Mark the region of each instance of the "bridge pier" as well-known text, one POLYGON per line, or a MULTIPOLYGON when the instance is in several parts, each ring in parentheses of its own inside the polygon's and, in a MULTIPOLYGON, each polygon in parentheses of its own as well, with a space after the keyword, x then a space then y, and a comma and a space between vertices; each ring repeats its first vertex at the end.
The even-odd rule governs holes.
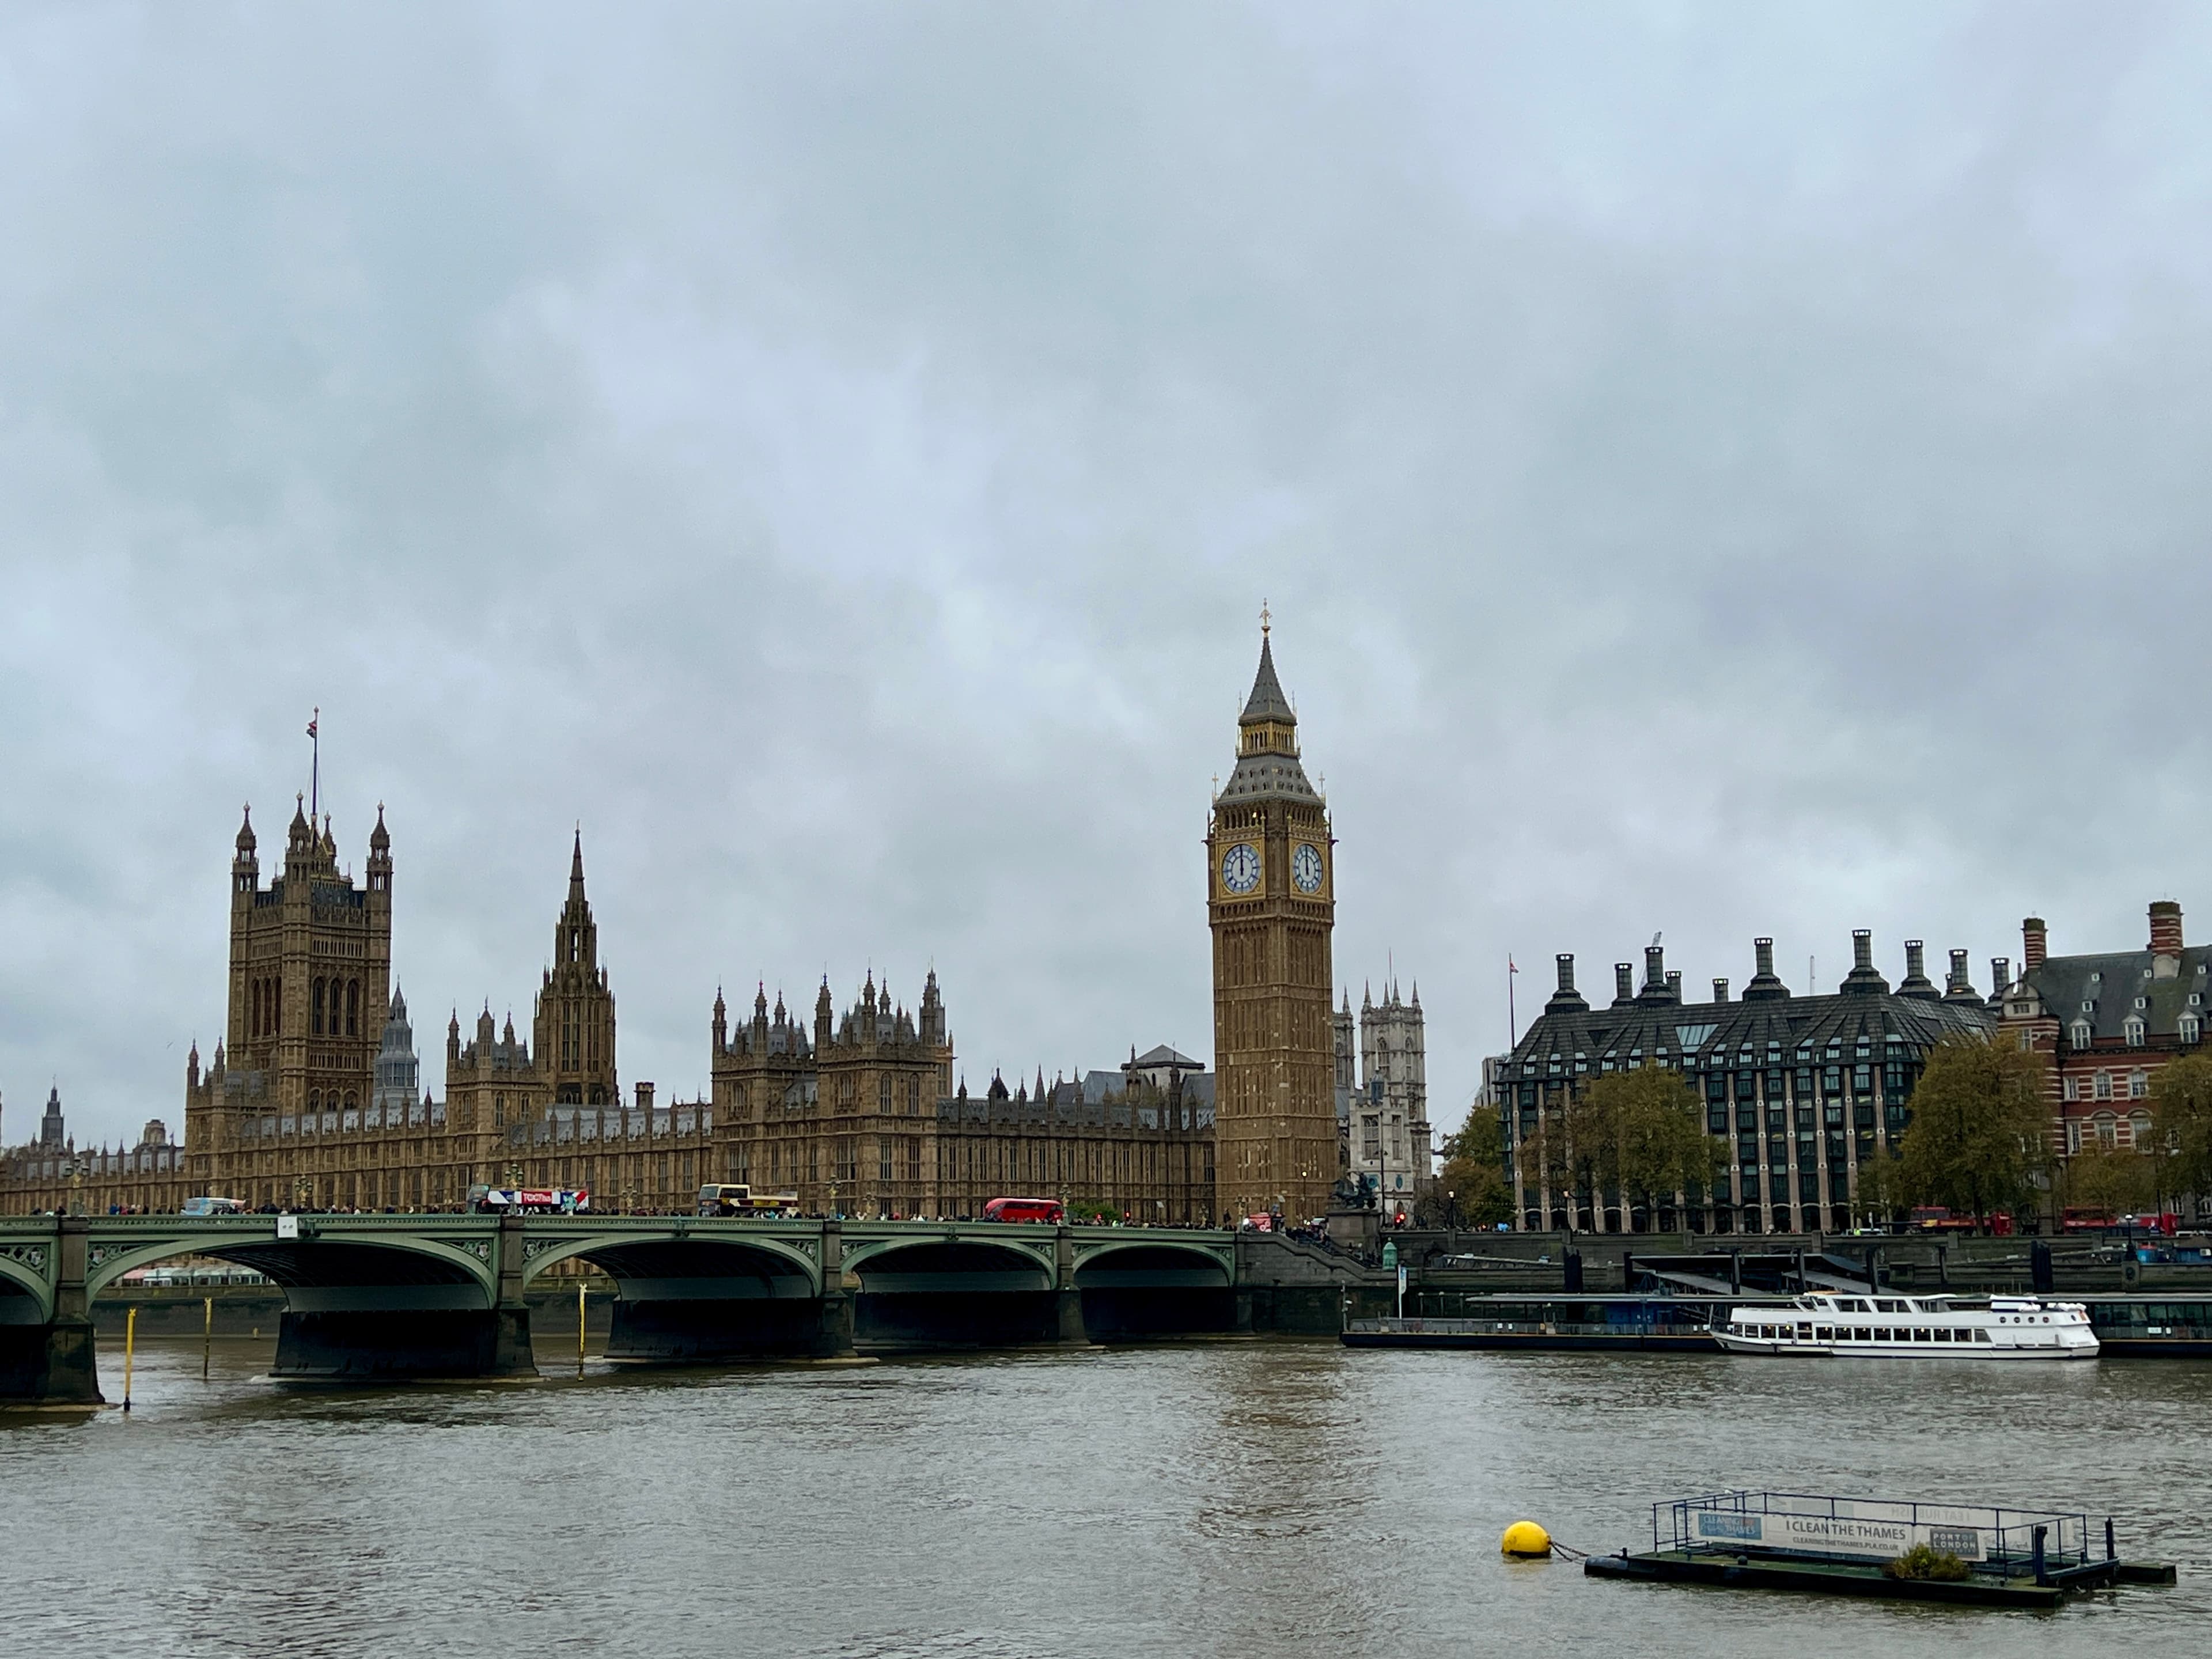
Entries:
POLYGON ((55 1216, 51 1243, 55 1269, 52 1310, 49 1318, 39 1322, 0 1325, 0 1401, 20 1403, 96 1405, 104 1402, 97 1378, 95 1341, 86 1287, 88 1220, 82 1216, 55 1216))
POLYGON ((1091 1340, 1085 1316, 1082 1291, 1077 1286, 1073 1239, 1068 1225, 1063 1221, 1057 1228, 1054 1249, 1054 1269, 1056 1341, 1066 1346, 1088 1346, 1091 1340))
POLYGON ((842 1358, 854 1356, 857 1319, 856 1297, 844 1286, 842 1225, 841 1221, 834 1218, 823 1222, 819 1249, 821 1282, 820 1315, 813 1358, 842 1358))

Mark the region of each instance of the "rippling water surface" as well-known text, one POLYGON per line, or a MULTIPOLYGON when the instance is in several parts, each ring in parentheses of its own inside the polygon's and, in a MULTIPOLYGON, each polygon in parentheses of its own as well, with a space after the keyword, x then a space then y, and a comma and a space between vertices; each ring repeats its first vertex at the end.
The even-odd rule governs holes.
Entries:
POLYGON ((2204 1451, 2212 1365, 2114 1361, 2064 1366, 1346 1352, 1328 1343, 1255 1340, 805 1369, 591 1373, 534 1383, 330 1392, 269 1384, 270 1344, 219 1341, 206 1383, 197 1343, 142 1347, 131 1415, 0 1419, 0 1535, 10 1588, 7 1648, 37 1655, 641 1653, 929 1655, 1771 1654, 2188 1653, 2212 1638, 2212 1483, 2204 1451), (1561 1565, 1507 1565, 1495 1550, 1503 1526, 1524 1515, 1588 1550, 1647 1543, 1653 1498, 1735 1484, 2109 1509, 2122 1517, 2122 1550, 2180 1563, 2179 1589, 2130 1589, 2041 1616, 1595 1582, 1561 1565))

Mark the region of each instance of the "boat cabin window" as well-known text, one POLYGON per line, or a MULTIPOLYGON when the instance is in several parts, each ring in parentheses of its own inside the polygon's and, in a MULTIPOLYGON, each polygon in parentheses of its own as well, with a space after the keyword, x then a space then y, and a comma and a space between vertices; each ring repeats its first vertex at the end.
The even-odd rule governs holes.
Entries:
POLYGON ((1887 1314, 1893 1314, 1904 1310, 1905 1304, 1893 1300, 1881 1300, 1875 1303, 1875 1311, 1887 1314))

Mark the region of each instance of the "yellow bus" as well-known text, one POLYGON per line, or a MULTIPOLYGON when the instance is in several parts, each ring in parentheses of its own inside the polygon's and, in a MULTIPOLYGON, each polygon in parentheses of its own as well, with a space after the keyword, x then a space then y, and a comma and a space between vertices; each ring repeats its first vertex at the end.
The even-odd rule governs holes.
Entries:
POLYGON ((698 1193, 697 1212, 701 1217, 772 1216, 796 1213, 799 1205, 797 1193, 769 1193, 738 1183, 714 1183, 702 1186, 698 1193))

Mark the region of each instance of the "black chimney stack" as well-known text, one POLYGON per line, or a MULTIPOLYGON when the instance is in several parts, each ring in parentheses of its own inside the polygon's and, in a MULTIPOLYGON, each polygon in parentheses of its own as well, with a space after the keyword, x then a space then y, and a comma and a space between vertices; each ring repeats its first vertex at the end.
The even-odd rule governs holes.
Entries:
POLYGON ((1789 989, 1774 973, 1773 941, 1770 937, 1762 936, 1754 939, 1756 972, 1743 991, 1741 1000, 1747 1001, 1786 999, 1790 994, 1789 989))

